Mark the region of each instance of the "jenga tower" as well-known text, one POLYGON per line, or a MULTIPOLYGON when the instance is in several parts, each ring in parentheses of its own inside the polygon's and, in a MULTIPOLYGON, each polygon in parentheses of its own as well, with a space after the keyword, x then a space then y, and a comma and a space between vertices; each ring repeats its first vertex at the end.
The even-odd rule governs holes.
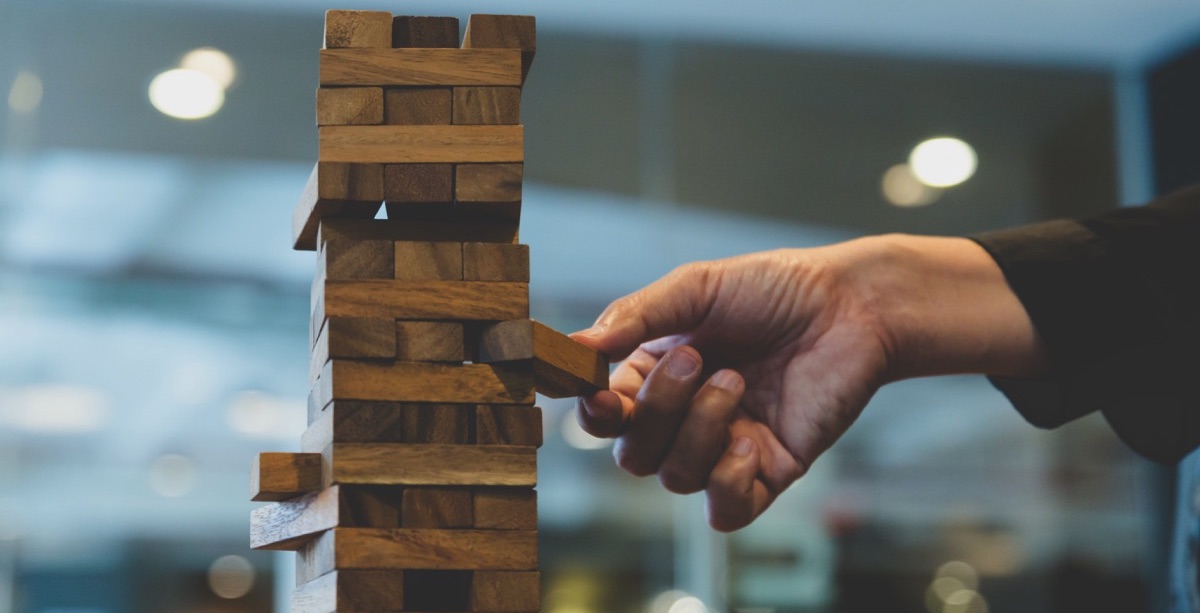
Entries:
POLYGON ((426 612, 534 613, 541 610, 537 550, 536 451, 542 441, 541 411, 534 406, 535 390, 554 397, 573 396, 608 386, 606 358, 529 318, 529 249, 518 242, 523 164, 523 132, 519 112, 521 88, 535 50, 533 17, 473 15, 459 47, 457 18, 403 17, 375 11, 328 11, 317 95, 319 158, 293 219, 294 248, 319 252, 313 300, 309 422, 299 453, 261 453, 252 472, 252 499, 275 502, 252 512, 251 547, 299 552, 292 611, 306 613, 415 611, 426 612), (374 219, 385 201, 388 219, 374 219))

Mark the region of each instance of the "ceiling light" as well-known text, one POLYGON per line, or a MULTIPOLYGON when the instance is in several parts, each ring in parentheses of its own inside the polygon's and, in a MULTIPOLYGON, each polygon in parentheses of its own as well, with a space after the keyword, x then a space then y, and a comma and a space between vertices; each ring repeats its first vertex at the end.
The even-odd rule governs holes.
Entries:
POLYGON ((939 188, 931 187, 922 182, 916 177, 908 164, 897 164, 886 171, 883 176, 881 184, 881 191, 888 202, 897 207, 917 207, 934 203, 941 195, 943 191, 939 188))
POLYGON ((11 110, 17 113, 28 113, 33 111, 40 105, 43 95, 43 84, 39 76, 31 72, 21 71, 16 76, 11 87, 8 98, 8 104, 11 110))
POLYGON ((217 79, 204 72, 192 69, 180 68, 162 72, 152 80, 149 87, 150 102, 161 112, 169 116, 180 119, 199 119, 211 116, 219 110, 224 102, 224 89, 217 79))
POLYGON ((188 52, 182 59, 179 68, 199 71, 209 75, 223 88, 229 88, 235 80, 237 72, 235 64, 230 56, 221 50, 211 47, 201 47, 188 52))
POLYGON ((923 183, 932 187, 944 188, 960 184, 972 176, 977 168, 977 157, 973 147, 960 139, 948 137, 940 137, 927 140, 917 145, 910 154, 908 163, 914 175, 923 183))

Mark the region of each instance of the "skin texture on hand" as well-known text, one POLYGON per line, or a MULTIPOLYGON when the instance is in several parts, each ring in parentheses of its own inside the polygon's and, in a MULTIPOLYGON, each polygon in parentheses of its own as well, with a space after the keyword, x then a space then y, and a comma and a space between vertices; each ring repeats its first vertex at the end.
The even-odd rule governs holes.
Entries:
POLYGON ((611 377, 610 388, 581 400, 578 416, 583 429, 596 436, 617 438, 613 453, 619 466, 638 477, 657 474, 664 487, 679 494, 706 490, 709 524, 721 531, 738 530, 758 516, 851 426, 880 385, 899 378, 956 372, 1026 374, 1044 367, 1045 357, 1031 323, 994 262, 980 247, 964 239, 889 236, 861 239, 823 248, 781 250, 683 266, 658 281, 609 305, 593 327, 571 336, 622 362, 611 377))

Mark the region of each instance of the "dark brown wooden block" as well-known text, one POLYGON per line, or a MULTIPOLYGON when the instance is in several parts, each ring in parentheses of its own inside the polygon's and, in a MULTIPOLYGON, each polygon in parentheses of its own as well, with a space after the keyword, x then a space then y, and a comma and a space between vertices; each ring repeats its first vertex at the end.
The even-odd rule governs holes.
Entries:
POLYGON ((468 444, 472 442, 472 423, 475 417, 474 406, 459 404, 406 404, 403 409, 404 442, 412 444, 468 444))
POLYGON ((452 164, 389 164, 384 167, 384 198, 390 203, 449 203, 453 201, 454 189, 454 173, 452 164))
POLYGON ((536 448, 527 447, 463 445, 400 445, 380 443, 334 443, 324 453, 327 484, 353 484, 357 485, 532 486, 536 484, 536 448))
POLYGON ((436 163, 516 163, 524 160, 523 126, 437 125, 383 125, 379 126, 324 126, 318 128, 318 159, 323 162, 374 164, 436 163))
POLYGON ((315 250, 318 225, 323 219, 336 217, 373 218, 378 212, 383 199, 383 167, 378 164, 358 164, 324 163, 318 162, 313 170, 293 214, 292 227, 293 245, 296 250, 315 250))
POLYGON ((456 48, 460 47, 459 38, 459 19, 451 17, 406 16, 397 16, 393 18, 392 41, 392 46, 396 48, 414 47, 419 48, 456 48))
POLYGON ((317 298, 323 300, 323 312, 326 317, 388 317, 400 319, 509 320, 528 316, 528 283, 379 280, 329 280, 324 283, 317 298))
POLYGON ((314 278, 316 284, 328 279, 338 280, 355 279, 389 279, 394 277, 393 260, 393 246, 390 240, 362 240, 344 239, 340 238, 323 239, 319 257, 318 270, 314 278))
POLYGON ((292 592, 291 613, 313 613, 358 612, 389 613, 410 610, 405 608, 405 592, 406 572, 398 570, 346 570, 331 572, 300 585, 292 592))
POLYGON ((475 411, 475 430, 477 443, 488 445, 511 445, 540 447, 543 442, 543 425, 541 408, 516 405, 478 405, 475 411))
POLYGON ((400 511, 402 488, 383 486, 335 486, 290 500, 271 504, 254 510, 251 515, 251 547, 257 549, 296 551, 322 531, 336 527, 402 528, 400 511))
POLYGON ((410 362, 377 363, 334 359, 327 363, 320 377, 322 397, 331 400, 367 400, 418 403, 528 404, 532 404, 534 397, 532 372, 518 364, 469 364, 453 365, 437 363, 410 362))
POLYGON ((522 56, 520 50, 498 49, 447 49, 429 48, 357 49, 329 49, 320 51, 319 72, 319 84, 323 86, 453 86, 486 85, 515 86, 522 83, 522 56))
POLYGON ((401 516, 402 528, 473 528, 473 497, 470 489, 462 488, 420 487, 409 487, 404 489, 401 516))
POLYGON ((301 437, 301 451, 320 453, 333 443, 400 443, 406 440, 404 434, 405 404, 396 402, 370 402, 341 400, 328 404, 301 437))
POLYGON ((517 243, 519 239, 517 223, 482 223, 466 220, 429 220, 421 221, 389 219, 385 220, 365 219, 329 219, 323 223, 322 234, 354 237, 360 239, 379 239, 393 241, 477 242, 517 243))
POLYGON ((472 14, 469 18, 463 40, 463 48, 495 48, 518 49, 522 51, 522 81, 527 76, 536 51, 536 19, 532 16, 472 14))
POLYGON ((384 90, 384 119, 382 123, 393 125, 444 125, 452 122, 452 96, 450 88, 423 88, 409 87, 403 88, 391 87, 384 90))
POLYGON ((373 125, 382 124, 384 119, 383 89, 378 87, 359 88, 355 87, 345 88, 318 88, 316 95, 316 120, 318 126, 329 125, 373 125))
POLYGON ((481 529, 506 530, 534 530, 537 526, 537 495, 535 490, 527 488, 474 488, 474 511, 475 527, 481 529))
POLYGON ((321 458, 320 454, 300 453, 263 452, 256 456, 252 466, 250 484, 252 501, 279 501, 294 498, 321 488, 321 458))
POLYGON ((330 10, 326 12, 324 42, 325 49, 362 48, 390 48, 392 40, 392 16, 389 12, 353 10, 330 10))
POLYGON ((522 197, 523 164, 458 164, 455 169, 456 178, 454 188, 456 202, 503 203, 520 202, 522 197))
POLYGON ((499 323, 485 329, 480 338, 478 359, 481 363, 533 360, 537 388, 540 393, 555 398, 577 396, 608 388, 608 361, 602 354, 538 322, 530 320, 515 320, 499 323))
POLYGON ((395 329, 394 339, 396 348, 395 359, 402 361, 446 362, 460 363, 465 360, 464 328, 461 323, 453 322, 396 321, 394 325, 395 329))
POLYGON ((521 88, 515 87, 494 87, 455 87, 453 93, 453 123, 461 125, 520 125, 521 88))
POLYGON ((481 243, 463 243, 463 279, 469 281, 496 282, 518 282, 527 283, 529 279, 529 245, 517 244, 481 243))
POLYGON ((540 572, 481 571, 472 572, 471 596, 469 606, 470 611, 497 613, 533 613, 541 610, 540 587, 540 572))
POLYGON ((315 384, 324 365, 330 358, 377 359, 395 359, 397 354, 396 335, 389 332, 394 330, 395 322, 390 319, 353 318, 334 317, 326 320, 313 346, 311 354, 309 380, 310 387, 315 384))
POLYGON ((535 570, 537 566, 537 534, 532 531, 492 531, 470 530, 336 528, 326 532, 301 550, 297 571, 298 578, 317 577, 336 570, 413 568, 435 570, 535 570))

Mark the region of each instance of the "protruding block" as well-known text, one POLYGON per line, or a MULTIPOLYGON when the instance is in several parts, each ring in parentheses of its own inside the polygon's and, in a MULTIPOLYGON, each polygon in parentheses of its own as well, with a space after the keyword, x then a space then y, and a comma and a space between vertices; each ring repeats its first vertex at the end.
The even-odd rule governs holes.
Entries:
POLYGON ((541 393, 554 398, 584 395, 608 387, 608 361, 602 354, 538 322, 530 320, 501 322, 485 329, 480 338, 479 362, 490 363, 533 359, 537 390, 541 393))
POLYGON ((463 279, 469 281, 492 282, 518 282, 527 283, 529 279, 529 245, 518 244, 514 245, 491 243, 464 243, 463 248, 463 279))
POLYGON ((351 612, 368 611, 374 613, 387 613, 405 611, 405 572, 400 570, 343 570, 330 573, 301 584, 292 593, 291 613, 331 613, 343 611, 351 612))
POLYGON ((323 399, 331 400, 395 401, 413 403, 532 404, 534 397, 532 372, 518 364, 450 364, 415 362, 401 362, 387 363, 361 362, 335 359, 327 363, 319 379, 323 399))
POLYGON ((389 12, 353 10, 330 10, 326 12, 324 41, 326 49, 361 48, 390 48, 392 40, 392 16, 389 12))
POLYGON ((516 87, 455 87, 453 94, 453 123, 461 125, 515 125, 520 123, 521 88, 516 87))
POLYGON ((419 48, 459 48, 459 19, 451 17, 404 16, 397 16, 393 18, 392 46, 396 48, 414 47, 419 48))
POLYGON ((400 164, 411 163, 508 163, 524 162, 523 126, 475 126, 385 125, 381 126, 325 126, 319 128, 318 159, 325 162, 400 164))
POLYGON ((532 16, 474 14, 469 17, 463 41, 463 48, 493 48, 518 49, 522 51, 522 77, 527 76, 536 50, 536 18, 532 16))
POLYGON ((528 283, 378 280, 366 280, 326 281, 323 288, 323 307, 325 316, 368 317, 386 317, 406 319, 505 320, 528 317, 528 283))
POLYGON ((460 164, 456 166, 455 197, 457 202, 505 203, 520 202, 522 197, 523 164, 460 164))
POLYGON ((334 444, 325 451, 326 481, 331 484, 482 486, 536 486, 536 448, 527 447, 463 445, 406 445, 363 443, 334 444))
POLYGON ((395 359, 402 361, 443 362, 464 362, 465 356, 464 328, 462 323, 452 322, 396 321, 394 339, 396 347, 395 359))
POLYGON ((537 526, 537 495, 535 490, 526 488, 476 488, 474 492, 474 511, 475 527, 481 529, 506 530, 534 530, 537 526))
POLYGON ((279 501, 294 498, 319 489, 322 482, 321 455, 312 453, 296 453, 264 452, 255 457, 251 473, 251 499, 255 501, 279 501))
POLYGON ((522 56, 520 50, 498 49, 454 49, 420 48, 373 49, 329 49, 320 51, 319 84, 323 86, 471 86, 479 85, 516 86, 522 83, 522 56))
POLYGON ((391 125, 443 125, 450 124, 452 119, 453 100, 450 88, 408 87, 399 88, 391 87, 384 90, 384 123, 391 125))
POLYGON ((327 532, 301 550, 297 577, 320 576, 334 570, 412 568, 435 570, 535 570, 537 566, 537 539, 534 531, 508 531, 401 529, 388 530, 353 528, 338 528, 327 532))
POLYGON ((378 87, 349 87, 347 88, 318 88, 316 98, 317 125, 377 125, 384 123, 384 100, 383 89, 378 87))
POLYGON ((517 243, 519 239, 518 227, 515 222, 493 222, 483 223, 466 220, 419 220, 329 219, 323 225, 323 235, 335 234, 360 239, 372 239, 408 241, 463 242, 486 242, 517 243))
POLYGON ((255 509, 251 515, 251 547, 257 549, 296 551, 321 532, 338 526, 345 527, 401 528, 400 508, 402 492, 401 488, 382 486, 335 486, 286 501, 274 503, 255 509))
POLYGON ((529 613, 541 610, 540 589, 540 572, 477 571, 472 575, 471 595, 469 611, 486 611, 490 613, 529 613))
POLYGON ((472 528, 474 523, 473 516, 472 492, 468 489, 460 488, 426 487, 411 487, 404 490, 401 515, 403 528, 472 528))
POLYGON ((373 218, 379 210, 383 199, 383 167, 377 164, 327 163, 317 162, 293 214, 292 231, 294 249, 300 250, 315 250, 318 225, 322 219, 336 217, 373 218))
POLYGON ((476 443, 488 445, 512 445, 541 447, 543 440, 543 425, 541 408, 516 405, 478 405, 475 411, 475 421, 476 443))
POLYGON ((471 444, 471 428, 475 415, 473 406, 461 404, 406 404, 403 409, 404 442, 411 444, 471 444))

